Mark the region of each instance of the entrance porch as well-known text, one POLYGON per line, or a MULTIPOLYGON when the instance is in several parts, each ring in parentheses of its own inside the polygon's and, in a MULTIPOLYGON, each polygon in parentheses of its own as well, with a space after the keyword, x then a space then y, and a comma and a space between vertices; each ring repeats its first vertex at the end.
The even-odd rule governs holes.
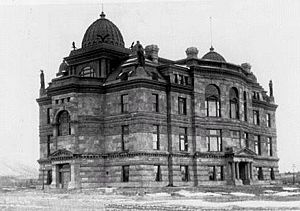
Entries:
POLYGON ((228 173, 229 177, 227 179, 227 183, 231 185, 251 185, 253 181, 253 158, 256 154, 256 153, 247 148, 243 148, 245 149, 235 151, 231 149, 226 152, 227 161, 228 165, 228 173))

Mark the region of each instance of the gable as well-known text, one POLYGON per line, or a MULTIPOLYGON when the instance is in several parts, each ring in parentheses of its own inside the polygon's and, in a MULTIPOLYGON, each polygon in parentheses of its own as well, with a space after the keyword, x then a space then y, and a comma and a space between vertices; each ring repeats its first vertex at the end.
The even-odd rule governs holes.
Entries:
POLYGON ((248 148, 247 149, 246 147, 234 153, 235 155, 242 156, 253 156, 258 155, 256 153, 248 148))
POLYGON ((72 157, 73 155, 73 153, 65 149, 60 149, 56 151, 51 154, 52 159, 53 158, 58 157, 72 157))

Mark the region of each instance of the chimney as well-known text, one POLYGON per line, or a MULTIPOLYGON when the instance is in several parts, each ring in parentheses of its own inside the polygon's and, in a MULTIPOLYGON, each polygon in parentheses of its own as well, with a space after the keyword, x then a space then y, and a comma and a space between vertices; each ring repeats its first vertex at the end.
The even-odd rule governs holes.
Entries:
POLYGON ((158 63, 158 53, 159 49, 157 45, 151 44, 153 45, 149 45, 145 47, 145 50, 146 58, 151 60, 152 61, 156 63, 158 63))

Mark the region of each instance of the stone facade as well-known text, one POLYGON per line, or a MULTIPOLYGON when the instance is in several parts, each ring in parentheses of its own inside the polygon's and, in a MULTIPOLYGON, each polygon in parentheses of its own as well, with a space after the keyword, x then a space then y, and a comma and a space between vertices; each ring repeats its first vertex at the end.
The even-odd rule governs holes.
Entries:
POLYGON ((131 50, 124 47, 122 35, 113 23, 102 13, 101 18, 92 24, 93 33, 99 33, 101 39, 94 42, 95 36, 89 35, 87 30, 83 44, 82 48, 72 50, 69 56, 65 58, 56 77, 45 87, 43 73, 41 73, 41 83, 40 96, 37 100, 40 110, 40 160, 40 182, 51 188, 88 188, 116 186, 121 187, 152 187, 175 186, 264 184, 276 183, 279 176, 278 164, 275 113, 277 106, 274 101, 272 84, 270 82, 270 95, 261 87, 248 64, 237 65, 229 63, 212 48, 204 57, 198 58, 198 51, 195 47, 187 48, 187 58, 175 61, 169 60, 158 56, 158 45, 145 46, 145 63, 141 62, 142 57, 135 52, 136 45, 131 50))

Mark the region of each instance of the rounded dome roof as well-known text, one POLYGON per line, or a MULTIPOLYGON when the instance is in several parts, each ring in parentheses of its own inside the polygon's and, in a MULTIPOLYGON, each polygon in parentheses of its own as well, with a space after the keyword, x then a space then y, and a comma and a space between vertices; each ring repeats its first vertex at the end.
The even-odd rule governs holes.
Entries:
POLYGON ((202 58, 202 59, 207 60, 217 61, 226 62, 226 61, 223 56, 222 57, 219 53, 215 52, 213 47, 211 47, 210 50, 210 52, 206 53, 202 58))
POLYGON ((82 42, 82 48, 87 47, 101 43, 103 43, 110 44, 115 46, 124 47, 124 41, 121 33, 117 26, 114 24, 109 20, 105 18, 105 14, 102 12, 99 19, 94 22, 89 26, 84 35, 82 42))
POLYGON ((60 64, 59 69, 59 73, 61 73, 67 70, 68 66, 68 65, 64 59, 63 62, 60 64))

